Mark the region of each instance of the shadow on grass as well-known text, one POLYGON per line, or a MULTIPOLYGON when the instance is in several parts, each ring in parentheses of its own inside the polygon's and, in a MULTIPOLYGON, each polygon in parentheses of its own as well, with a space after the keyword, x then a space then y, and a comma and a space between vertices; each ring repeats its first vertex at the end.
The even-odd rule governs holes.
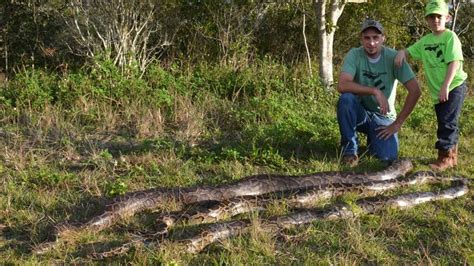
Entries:
POLYGON ((29 253, 31 249, 30 238, 31 231, 29 225, 22 225, 20 226, 10 227, 6 227, 2 228, 0 232, 1 236, 4 240, 5 244, 0 247, 0 254, 5 252, 9 250, 13 250, 16 256, 21 256, 24 254, 29 253))
POLYGON ((55 241, 57 229, 62 226, 77 225, 81 224, 87 221, 89 218, 102 212, 109 200, 99 197, 84 197, 71 208, 62 206, 58 206, 44 214, 44 221, 40 221, 33 223, 29 222, 17 223, 12 227, 6 227, 2 229, 2 235, 5 240, 6 244, 0 248, 0 253, 5 252, 8 250, 13 250, 16 255, 21 256, 31 253, 34 247, 42 243, 55 241), (55 222, 53 218, 51 218, 63 213, 69 213, 73 215, 66 221, 55 222))
MULTIPOLYGON (((105 150, 115 158, 122 155, 133 154, 137 155, 152 152, 171 150, 184 159, 192 159, 195 155, 194 151, 198 149, 203 151, 200 155, 206 155, 216 160, 225 160, 230 159, 251 161, 260 164, 281 164, 275 161, 302 160, 336 158, 338 153, 339 141, 339 134, 331 128, 324 128, 324 132, 312 132, 313 129, 299 129, 290 123, 280 122, 276 124, 267 124, 263 125, 251 124, 246 129, 236 128, 227 129, 223 128, 217 133, 202 136, 197 142, 176 137, 172 132, 155 139, 139 139, 132 135, 127 135, 120 132, 98 133, 86 140, 71 141, 80 153, 86 156, 98 151, 105 150)), ((77 166, 75 170, 81 170, 77 166)))

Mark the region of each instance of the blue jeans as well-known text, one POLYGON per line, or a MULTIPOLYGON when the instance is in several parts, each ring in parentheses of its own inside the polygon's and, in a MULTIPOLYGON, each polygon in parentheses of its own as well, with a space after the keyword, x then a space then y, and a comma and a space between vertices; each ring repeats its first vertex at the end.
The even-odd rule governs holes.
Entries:
POLYGON ((351 93, 342 93, 339 99, 337 107, 337 116, 341 137, 341 144, 343 155, 356 155, 358 151, 358 142, 357 131, 367 135, 367 142, 370 154, 383 161, 392 161, 397 159, 399 146, 397 133, 393 135, 388 139, 384 140, 377 137, 377 132, 376 128, 389 125, 395 121, 382 116, 376 113, 368 111, 362 105, 357 96, 351 93))
POLYGON ((435 105, 435 110, 437 118, 438 123, 437 136, 437 141, 435 145, 435 149, 446 151, 450 149, 458 143, 459 135, 459 131, 458 122, 462 107, 467 91, 467 86, 465 82, 449 92, 448 101, 443 103, 439 103, 435 105))

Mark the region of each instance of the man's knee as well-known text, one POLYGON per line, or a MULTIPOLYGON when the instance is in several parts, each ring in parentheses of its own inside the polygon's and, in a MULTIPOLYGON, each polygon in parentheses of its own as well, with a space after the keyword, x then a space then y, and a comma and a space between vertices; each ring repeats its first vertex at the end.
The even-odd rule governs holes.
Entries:
POLYGON ((352 104, 356 102, 357 100, 357 98, 355 94, 351 93, 342 93, 339 98, 339 104, 352 104))
POLYGON ((370 147, 371 152, 373 156, 374 156, 381 161, 386 161, 388 162, 396 160, 398 157, 399 149, 398 145, 398 141, 396 137, 392 136, 389 140, 383 141, 381 141, 370 147))
POLYGON ((355 104, 356 104, 358 100, 356 96, 357 95, 355 95, 351 93, 344 93, 340 95, 338 102, 338 109, 340 110, 342 109, 351 110, 354 105, 355 104))

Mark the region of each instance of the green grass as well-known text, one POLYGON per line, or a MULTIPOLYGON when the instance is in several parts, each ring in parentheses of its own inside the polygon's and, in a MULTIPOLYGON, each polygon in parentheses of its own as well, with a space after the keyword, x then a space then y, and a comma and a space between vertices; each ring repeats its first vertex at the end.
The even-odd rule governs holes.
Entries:
MULTIPOLYGON (((143 213, 101 233, 85 232, 76 237, 73 242, 60 244, 57 249, 40 256, 31 254, 31 248, 51 238, 51 232, 56 224, 66 222, 83 222, 102 210, 107 199, 127 192, 157 187, 188 186, 199 184, 214 185, 261 173, 298 174, 326 171, 349 171, 339 163, 339 136, 335 112, 337 93, 324 91, 315 80, 307 79, 299 68, 292 70, 266 61, 239 73, 220 68, 198 69, 189 73, 172 70, 154 69, 143 78, 114 76, 115 71, 107 71, 109 76, 104 80, 99 69, 90 76, 79 72, 60 78, 48 73, 28 72, 3 88, 1 96, 0 165, 0 264, 94 263, 85 255, 103 243, 113 245, 128 240, 133 232, 153 230, 154 212, 143 213), (135 91, 128 90, 132 86, 141 86, 135 91), (12 93, 27 88, 23 93, 12 93), (109 88, 113 83, 117 91, 109 88)), ((474 264, 473 192, 453 201, 428 203, 409 210, 385 210, 375 215, 364 215, 358 218, 335 221, 323 221, 290 230, 285 237, 263 232, 257 223, 250 233, 211 246, 200 254, 191 255, 179 250, 173 242, 164 242, 160 248, 139 248, 108 262, 143 264, 282 264, 474 264)), ((436 125, 433 109, 425 91, 423 98, 400 132, 400 156, 413 159, 415 170, 428 170, 427 164, 436 157, 434 148, 436 125)), ((445 174, 472 177, 474 172, 474 125, 473 120, 474 104, 471 91, 465 102, 462 115, 459 166, 445 174)), ((362 172, 382 169, 382 164, 363 154, 360 165, 354 170, 362 172)), ((349 201, 358 196, 350 195, 334 201, 349 201)), ((403 100, 405 94, 401 92, 398 97, 403 100)))

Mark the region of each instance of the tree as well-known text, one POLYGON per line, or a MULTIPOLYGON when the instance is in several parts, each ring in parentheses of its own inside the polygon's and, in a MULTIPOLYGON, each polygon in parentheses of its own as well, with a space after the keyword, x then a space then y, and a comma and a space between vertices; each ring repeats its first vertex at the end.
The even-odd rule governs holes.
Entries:
POLYGON ((460 39, 464 49, 465 56, 472 58, 474 54, 474 34, 472 30, 471 25, 474 20, 471 15, 474 9, 474 2, 468 3, 470 1, 455 0, 451 0, 447 3, 449 3, 452 9, 451 10, 452 19, 451 24, 451 30, 457 33, 460 39))
POLYGON ((13 72, 17 67, 26 65, 42 67, 48 64, 54 65, 58 63, 59 58, 53 59, 51 55, 54 54, 58 47, 58 34, 63 26, 55 15, 57 9, 61 9, 62 4, 58 1, 13 0, 3 1, 0 5, 0 30, 1 38, 0 42, 1 50, 0 56, 2 63, 2 69, 7 72, 13 72))
POLYGON ((75 0, 70 2, 70 17, 64 17, 69 30, 75 34, 71 35, 73 42, 67 44, 72 52, 89 58, 93 58, 98 55, 104 56, 118 66, 123 70, 128 66, 136 65, 143 73, 149 64, 158 56, 160 51, 166 46, 170 44, 170 41, 164 33, 163 26, 158 19, 158 10, 162 7, 149 0, 145 1, 135 0, 117 0, 107 1, 103 0, 91 1, 75 0))
POLYGON ((342 13, 347 2, 352 2, 357 3, 366 2, 366 0, 351 0, 347 1, 341 0, 315 0, 316 13, 319 18, 318 28, 319 36, 319 72, 320 78, 324 86, 328 89, 332 88, 334 82, 333 79, 333 49, 334 35, 337 28, 337 23, 342 13))

